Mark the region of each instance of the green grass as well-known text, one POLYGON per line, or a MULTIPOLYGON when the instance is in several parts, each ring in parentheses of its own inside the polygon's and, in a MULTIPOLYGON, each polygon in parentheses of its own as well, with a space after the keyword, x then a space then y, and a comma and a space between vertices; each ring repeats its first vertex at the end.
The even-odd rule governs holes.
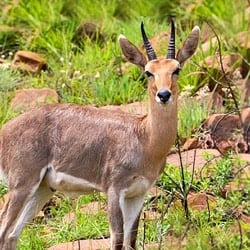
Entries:
MULTIPOLYGON (((239 220, 239 216, 235 212, 237 207, 243 209, 244 213, 249 215, 249 182, 245 184, 246 189, 235 190, 230 192, 226 196, 222 193, 228 183, 233 183, 237 185, 246 181, 244 176, 234 174, 248 163, 240 161, 236 158, 229 155, 221 158, 212 163, 208 160, 205 168, 211 176, 201 178, 196 173, 193 179, 191 173, 187 171, 184 164, 184 174, 186 186, 190 187, 192 191, 201 192, 205 192, 213 195, 216 199, 216 205, 211 206, 206 210, 195 210, 189 207, 189 220, 186 219, 181 204, 170 207, 168 212, 160 224, 168 223, 168 229, 164 236, 167 240, 170 235, 177 243, 181 239, 185 241, 184 245, 179 244, 178 248, 171 248, 172 249, 247 249, 250 245, 250 237, 249 233, 250 225, 239 220)), ((168 193, 176 193, 175 199, 180 199, 184 194, 182 188, 182 178, 179 166, 167 165, 164 173, 158 182, 159 186, 168 193)), ((168 244, 169 243, 165 243, 168 248, 170 248, 168 244)))
POLYGON ((200 125, 208 116, 210 112, 208 105, 204 102, 204 104, 196 100, 199 100, 191 97, 183 101, 179 106, 179 113, 178 111, 179 118, 179 122, 178 126, 179 136, 182 138, 190 138, 191 135, 195 135, 194 130, 198 130, 198 129, 200 125))
MULTIPOLYGON (((237 52, 247 56, 247 50, 239 50, 236 34, 249 29, 249 17, 244 12, 248 1, 220 0, 216 1, 204 0, 205 1, 177 0, 169 2, 161 0, 152 1, 82 0, 77 1, 67 0, 50 1, 38 0, 23 0, 17 1, 5 0, 0 2, 0 56, 10 62, 16 50, 28 50, 44 54, 50 70, 36 75, 0 68, 0 127, 17 114, 9 106, 15 90, 32 87, 36 88, 49 87, 54 89, 60 94, 60 102, 67 102, 100 106, 111 104, 123 104, 147 99, 145 80, 140 71, 133 65, 125 66, 117 40, 118 34, 123 34, 135 44, 141 47, 140 22, 144 21, 147 34, 151 37, 169 29, 168 16, 175 13, 177 30, 176 41, 178 48, 194 25, 199 25, 203 33, 208 22, 222 40, 222 54, 237 52), (98 26, 105 40, 101 42, 76 37, 76 31, 83 22, 92 22, 98 26)), ((193 190, 212 193, 218 200, 218 205, 209 211, 197 211, 189 210, 190 216, 188 220, 181 206, 172 205, 165 211, 168 202, 173 193, 175 201, 186 196, 180 188, 183 184, 179 166, 167 166, 157 185, 164 189, 165 194, 156 204, 149 202, 145 205, 145 210, 155 209, 164 215, 154 220, 147 218, 139 224, 138 246, 142 249, 143 244, 152 242, 161 245, 161 249, 248 249, 250 245, 249 225, 241 223, 242 235, 238 232, 231 233, 231 226, 238 221, 232 213, 235 207, 242 206, 246 215, 250 215, 250 182, 239 175, 233 178, 231 174, 245 164, 228 156, 206 167, 203 172, 203 178, 193 177, 184 167, 184 183, 193 190), (223 189, 232 180, 236 183, 243 183, 246 188, 229 194, 226 198, 221 196, 223 189), (212 174, 211 178, 204 177, 207 173, 212 174)), ((58 207, 51 209, 52 216, 44 220, 36 219, 24 229, 17 249, 45 249, 55 244, 84 238, 103 237, 109 236, 107 215, 102 209, 96 214, 81 213, 81 207, 94 200, 106 205, 106 199, 102 196, 92 195, 73 200, 65 198, 57 199, 58 207), (76 214, 74 222, 68 224, 64 217, 72 211, 76 214)), ((211 112, 210 108, 189 96, 179 104, 179 137, 185 139, 191 136, 203 120, 211 112)), ((185 64, 179 77, 179 89, 182 94, 188 90, 191 96, 207 82, 207 78, 200 80, 199 73, 203 72, 202 61, 208 56, 218 53, 218 44, 206 52, 202 51, 201 46, 193 58, 185 64)), ((8 191, 4 185, 0 185, 0 198, 8 191)), ((167 51, 162 51, 163 57, 167 51)))

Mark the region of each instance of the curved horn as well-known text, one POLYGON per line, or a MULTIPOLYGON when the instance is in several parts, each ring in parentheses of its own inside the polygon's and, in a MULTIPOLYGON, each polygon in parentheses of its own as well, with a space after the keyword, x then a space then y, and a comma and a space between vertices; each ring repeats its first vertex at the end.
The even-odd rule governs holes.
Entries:
POLYGON ((167 59, 175 59, 175 28, 173 19, 171 19, 171 33, 169 43, 168 50, 167 59))
POLYGON ((144 29, 144 25, 142 21, 141 26, 141 30, 142 36, 144 43, 144 44, 147 54, 149 61, 156 59, 157 59, 156 55, 147 37, 144 29))

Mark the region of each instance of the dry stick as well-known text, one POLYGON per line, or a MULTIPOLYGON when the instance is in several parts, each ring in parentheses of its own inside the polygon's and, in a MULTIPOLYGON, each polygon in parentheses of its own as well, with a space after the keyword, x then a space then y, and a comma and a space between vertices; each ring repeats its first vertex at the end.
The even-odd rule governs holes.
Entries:
POLYGON ((181 181, 181 186, 182 200, 182 204, 184 208, 186 219, 189 219, 189 213, 187 199, 187 190, 185 181, 184 168, 182 160, 180 145, 179 140, 179 135, 177 132, 177 148, 180 161, 180 165, 181 181))
POLYGON ((231 84, 232 80, 228 78, 223 65, 222 59, 221 42, 219 37, 217 33, 210 22, 208 21, 206 21, 207 23, 214 33, 216 37, 218 43, 219 53, 219 57, 220 65, 223 75, 223 77, 225 77, 231 96, 232 94, 232 99, 233 99, 236 110, 240 113, 239 110, 238 104, 233 90, 231 84))
MULTIPOLYGON (((250 148, 250 142, 248 136, 249 138, 250 129, 250 125, 249 123, 245 132, 244 130, 245 136, 246 140, 245 138, 248 147, 247 147, 249 152, 250 148)), ((246 77, 245 78, 245 79, 249 79, 250 75, 250 71, 249 71, 246 77)), ((248 61, 246 60, 242 57, 242 60, 244 60, 244 62, 248 64, 249 67, 250 65, 250 63, 246 62, 248 61)))
MULTIPOLYGON (((208 212, 208 222, 212 221, 211 220, 211 212, 209 203, 208 198, 206 195, 206 200, 208 212)), ((214 237, 210 234, 212 233, 209 233, 210 241, 212 248, 214 248, 216 246, 214 237)))
POLYGON ((199 172, 199 177, 201 180, 202 181, 203 181, 203 177, 202 172, 205 168, 206 167, 210 164, 209 163, 216 159, 221 157, 221 155, 217 156, 215 156, 206 162, 202 167, 199 172))
POLYGON ((240 168, 233 174, 233 178, 237 177, 235 176, 237 175, 243 170, 247 167, 250 166, 250 162, 246 162, 248 163, 244 166, 240 168))
POLYGON ((189 221, 186 226, 184 232, 181 237, 181 241, 183 241, 186 236, 188 231, 189 231, 191 223, 191 221, 189 221))
POLYGON ((211 212, 209 203, 208 198, 208 196, 206 196, 206 200, 208 212, 208 222, 210 222, 211 218, 211 212))
POLYGON ((164 218, 167 213, 170 206, 173 201, 175 196, 173 191, 171 194, 170 200, 169 198, 167 205, 161 214, 161 218, 160 219, 161 223, 160 234, 160 239, 158 247, 158 250, 161 250, 162 242, 163 238, 162 236, 163 226, 162 227, 163 223, 162 223, 164 218))
POLYGON ((221 43, 220 39, 217 33, 210 22, 208 21, 206 21, 209 26, 214 33, 216 37, 218 43, 219 51, 219 57, 220 65, 223 75, 226 80, 226 82, 234 103, 236 111, 237 112, 241 123, 241 128, 243 124, 240 110, 239 109, 238 103, 235 96, 234 92, 231 85, 232 81, 233 80, 229 79, 225 71, 222 60, 221 43))
POLYGON ((146 214, 144 210, 143 215, 143 237, 142 246, 142 250, 146 249, 145 248, 146 233, 146 214))
POLYGON ((193 182, 194 176, 194 171, 195 165, 196 161, 195 163, 196 158, 197 148, 195 148, 194 153, 193 161, 192 168, 192 174, 190 183, 187 189, 187 194, 188 194, 191 188, 193 182))
MULTIPOLYGON (((187 199, 187 195, 188 195, 192 185, 194 176, 194 172, 195 164, 197 149, 196 150, 195 148, 194 153, 192 168, 192 173, 191 180, 186 192, 186 197, 187 199)), ((187 233, 190 227, 191 224, 190 220, 187 225, 181 238, 181 240, 183 240, 187 233)), ((188 207, 188 202, 187 204, 187 209, 188 207)), ((182 163, 182 159, 180 159, 181 161, 182 163)))
POLYGON ((239 250, 241 250, 243 246, 243 241, 242 228, 240 222, 238 218, 236 218, 236 220, 238 224, 240 236, 240 243, 239 250))

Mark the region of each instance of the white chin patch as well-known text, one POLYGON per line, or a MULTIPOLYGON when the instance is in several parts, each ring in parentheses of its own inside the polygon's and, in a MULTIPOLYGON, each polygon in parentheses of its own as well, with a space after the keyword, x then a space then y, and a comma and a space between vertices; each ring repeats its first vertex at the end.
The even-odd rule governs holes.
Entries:
POLYGON ((162 104, 168 104, 173 103, 173 99, 171 95, 169 99, 166 103, 163 103, 158 96, 155 96, 155 99, 157 103, 162 104))

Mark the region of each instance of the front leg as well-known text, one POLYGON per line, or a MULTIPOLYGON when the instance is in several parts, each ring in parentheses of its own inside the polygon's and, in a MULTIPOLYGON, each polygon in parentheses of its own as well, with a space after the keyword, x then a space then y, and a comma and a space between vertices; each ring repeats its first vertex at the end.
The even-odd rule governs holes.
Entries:
POLYGON ((123 194, 121 194, 120 197, 120 206, 122 211, 124 224, 123 222, 124 238, 124 249, 127 250, 135 249, 136 240, 138 229, 139 220, 143 204, 144 199, 144 195, 141 194, 141 195, 133 197, 127 197, 123 194))
POLYGON ((108 193, 108 210, 110 226, 111 240, 111 250, 118 250, 122 249, 129 250, 135 249, 135 245, 138 228, 139 219, 144 199, 144 195, 141 195, 133 197, 126 197, 125 192, 123 191, 118 192, 114 190, 110 190, 108 193))
POLYGON ((119 192, 117 192, 112 188, 111 187, 108 193, 108 211, 110 228, 111 242, 111 250, 121 250, 123 246, 123 220, 122 211, 119 204, 119 192))

